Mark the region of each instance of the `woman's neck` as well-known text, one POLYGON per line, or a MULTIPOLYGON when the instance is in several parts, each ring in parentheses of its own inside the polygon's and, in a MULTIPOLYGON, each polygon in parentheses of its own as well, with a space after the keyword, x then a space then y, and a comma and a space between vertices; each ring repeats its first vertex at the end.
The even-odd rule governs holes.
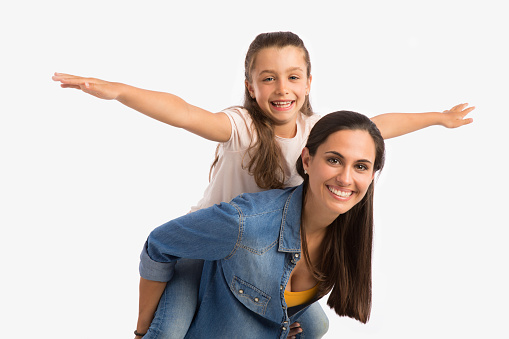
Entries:
POLYGON ((304 200, 301 222, 305 226, 304 229, 306 233, 306 237, 323 237, 327 228, 339 215, 332 213, 322 213, 322 209, 314 203, 310 197, 306 197, 304 200))

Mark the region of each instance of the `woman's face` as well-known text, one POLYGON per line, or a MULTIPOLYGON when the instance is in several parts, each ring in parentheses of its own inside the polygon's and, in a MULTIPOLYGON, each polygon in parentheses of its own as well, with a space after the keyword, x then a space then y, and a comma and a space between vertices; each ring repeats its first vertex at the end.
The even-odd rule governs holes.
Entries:
POLYGON ((335 219, 338 215, 346 212, 356 204, 361 201, 373 179, 374 175, 373 166, 375 161, 376 153, 374 141, 367 131, 359 130, 343 130, 331 134, 324 143, 319 146, 315 155, 310 157, 308 149, 304 148, 302 155, 303 165, 309 176, 309 184, 306 202, 314 213, 319 213, 323 217, 328 217, 335 219))

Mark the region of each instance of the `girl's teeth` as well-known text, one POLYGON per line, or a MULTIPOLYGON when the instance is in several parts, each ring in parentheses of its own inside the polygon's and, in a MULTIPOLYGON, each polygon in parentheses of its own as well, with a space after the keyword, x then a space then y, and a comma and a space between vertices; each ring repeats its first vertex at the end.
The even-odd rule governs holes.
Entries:
POLYGON ((275 102, 271 103, 275 106, 280 107, 287 107, 291 105, 292 101, 286 101, 282 102, 275 102))
POLYGON ((328 187, 329 190, 336 195, 340 196, 341 197, 347 197, 351 196, 353 192, 352 191, 346 192, 339 190, 337 190, 331 187, 328 187))

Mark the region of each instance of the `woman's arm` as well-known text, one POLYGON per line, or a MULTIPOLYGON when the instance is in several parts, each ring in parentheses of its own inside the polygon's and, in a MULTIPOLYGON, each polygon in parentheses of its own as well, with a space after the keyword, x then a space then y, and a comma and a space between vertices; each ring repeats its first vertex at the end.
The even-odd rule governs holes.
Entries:
POLYGON ((451 109, 443 112, 413 113, 387 113, 376 116, 371 119, 378 127, 384 139, 387 139, 399 136, 425 128, 434 125, 441 125, 448 128, 456 128, 473 122, 473 119, 469 118, 465 119, 465 116, 476 107, 466 107, 469 105, 465 103, 455 106, 451 109))
POLYGON ((127 106, 155 119, 173 126, 185 129, 200 136, 213 141, 222 142, 229 140, 231 133, 231 125, 228 117, 223 113, 213 113, 189 104, 179 97, 168 93, 146 90, 120 83, 104 81, 99 79, 82 77, 61 73, 55 73, 52 79, 61 83, 61 88, 72 88, 81 90, 86 93, 105 100, 116 100, 127 106))
MULTIPOLYGON (((140 277, 139 294, 139 312, 137 325, 136 330, 139 333, 146 333, 148 330, 152 321, 160 299, 162 294, 163 293, 167 283, 165 282, 161 282, 148 280, 140 277)), ((136 338, 140 338, 137 335, 136 338)))
POLYGON ((240 227, 238 210, 229 204, 222 204, 191 213, 171 221, 153 230, 144 246, 140 258, 139 315, 136 329, 137 333, 146 333, 150 326, 162 294, 168 281, 171 285, 171 278, 173 277, 176 260, 183 257, 215 260, 225 257, 233 251, 239 238, 240 227))

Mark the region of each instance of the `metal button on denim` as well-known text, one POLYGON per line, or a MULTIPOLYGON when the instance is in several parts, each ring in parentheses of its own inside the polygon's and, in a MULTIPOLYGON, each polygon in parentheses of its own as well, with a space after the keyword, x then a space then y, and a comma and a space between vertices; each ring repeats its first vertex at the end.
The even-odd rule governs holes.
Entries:
POLYGON ((239 292, 239 294, 243 294, 245 292, 241 289, 237 292, 239 292))

